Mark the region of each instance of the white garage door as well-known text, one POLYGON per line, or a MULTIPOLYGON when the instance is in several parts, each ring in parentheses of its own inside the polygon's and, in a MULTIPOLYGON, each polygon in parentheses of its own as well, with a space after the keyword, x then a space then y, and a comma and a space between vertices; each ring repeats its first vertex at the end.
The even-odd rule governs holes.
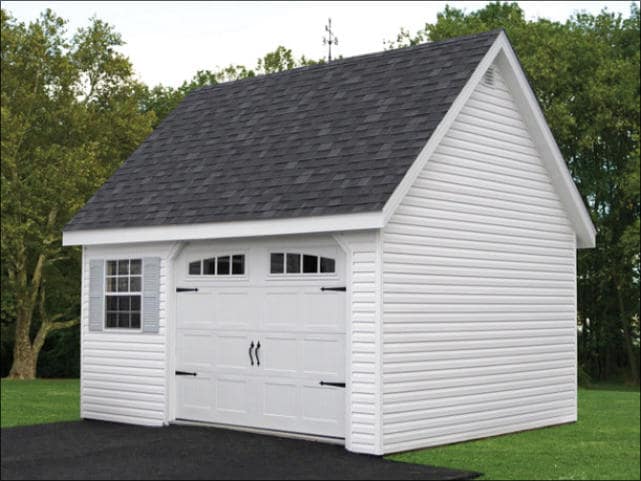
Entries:
POLYGON ((203 244, 188 248, 177 261, 177 343, 176 348, 177 418, 344 438, 345 396, 345 335, 346 295, 340 289, 345 286, 343 254, 334 243, 316 241, 312 242, 230 245, 203 244))

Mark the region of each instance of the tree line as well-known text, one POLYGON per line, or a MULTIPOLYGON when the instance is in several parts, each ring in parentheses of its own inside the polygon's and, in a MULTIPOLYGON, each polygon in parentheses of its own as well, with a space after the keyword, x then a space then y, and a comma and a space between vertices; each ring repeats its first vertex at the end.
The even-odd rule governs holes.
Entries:
MULTIPOLYGON (((96 18, 70 35, 65 20, 48 10, 29 23, 19 22, 4 8, 1 13, 1 267, 0 314, 2 375, 18 378, 78 376, 79 357, 78 324, 80 309, 80 248, 62 248, 61 228, 177 104, 192 90, 201 86, 281 71, 322 61, 295 57, 291 50, 281 46, 259 58, 255 66, 233 65, 218 70, 201 70, 177 88, 160 85, 150 87, 135 79, 132 63, 117 50, 124 42, 114 27, 96 18)), ((504 27, 518 55, 599 233, 596 249, 578 252, 578 289, 579 368, 582 380, 622 380, 639 383, 639 323, 640 289, 639 222, 640 25, 639 8, 633 2, 628 17, 604 12, 597 15, 578 13, 564 23, 544 19, 528 20, 517 3, 493 3, 470 13, 448 6, 418 32, 401 31, 396 38, 386 42, 386 48, 396 48, 504 27)))

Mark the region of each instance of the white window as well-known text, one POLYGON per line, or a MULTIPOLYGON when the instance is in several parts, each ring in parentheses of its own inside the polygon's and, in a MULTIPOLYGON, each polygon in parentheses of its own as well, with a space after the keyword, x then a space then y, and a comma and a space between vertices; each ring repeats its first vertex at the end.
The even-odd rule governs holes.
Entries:
POLYGON ((335 273, 335 259, 314 255, 288 252, 286 253, 270 253, 270 274, 318 274, 335 273))
POLYGON ((245 254, 236 254, 234 255, 229 255, 207 258, 190 262, 188 268, 189 275, 194 276, 206 275, 207 276, 212 276, 245 275, 245 254))
POLYGON ((106 281, 105 306, 106 310, 105 321, 105 327, 109 329, 141 329, 142 265, 141 259, 122 259, 120 260, 107 260, 106 267, 106 281))

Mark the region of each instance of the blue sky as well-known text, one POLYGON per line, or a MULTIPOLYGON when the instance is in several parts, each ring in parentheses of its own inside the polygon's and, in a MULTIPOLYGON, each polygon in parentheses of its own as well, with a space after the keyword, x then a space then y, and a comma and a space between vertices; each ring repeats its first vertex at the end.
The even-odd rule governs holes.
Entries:
MULTIPOLYGON (((339 42, 336 53, 347 56, 383 50, 383 40, 395 38, 401 27, 414 32, 428 22, 434 22, 437 14, 448 2, 92 2, 72 1, 27 2, 3 1, 2 6, 21 21, 33 20, 43 9, 50 8, 68 20, 70 31, 85 25, 93 14, 114 25, 127 43, 121 50, 130 58, 140 79, 152 86, 159 83, 175 86, 190 78, 198 69, 213 69, 234 63, 253 67, 259 57, 281 45, 291 48, 298 57, 303 54, 313 59, 327 55, 322 39, 327 18, 331 17, 339 42)), ((541 17, 562 21, 577 11, 597 13, 603 8, 629 15, 631 2, 582 2, 528 1, 519 3, 529 19, 541 17)), ((483 6, 486 1, 449 2, 471 12, 483 6)))

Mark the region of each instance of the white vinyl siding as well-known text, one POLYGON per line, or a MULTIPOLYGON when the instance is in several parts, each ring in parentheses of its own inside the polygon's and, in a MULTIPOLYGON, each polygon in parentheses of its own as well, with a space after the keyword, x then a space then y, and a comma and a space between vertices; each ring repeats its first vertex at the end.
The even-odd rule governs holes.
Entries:
POLYGON ((493 87, 481 81, 383 231, 383 449, 387 453, 461 441, 576 420, 576 329, 575 234, 509 91, 495 67, 493 87))
POLYGON ((81 418, 94 419, 143 425, 158 426, 165 424, 167 419, 167 317, 166 312, 167 290, 167 246, 158 247, 85 247, 83 259, 81 343, 81 418), (89 331, 88 321, 89 285, 89 264, 92 259, 115 259, 131 257, 141 258, 147 255, 160 256, 159 323, 159 333, 153 333, 125 330, 89 331))
POLYGON ((381 346, 380 313, 381 309, 380 286, 380 235, 376 230, 362 233, 345 233, 340 236, 349 253, 348 275, 350 303, 348 307, 351 323, 349 328, 350 350, 349 356, 351 363, 347 370, 351 385, 348 407, 348 424, 347 447, 350 451, 371 454, 380 454, 381 389, 380 360, 381 346))

